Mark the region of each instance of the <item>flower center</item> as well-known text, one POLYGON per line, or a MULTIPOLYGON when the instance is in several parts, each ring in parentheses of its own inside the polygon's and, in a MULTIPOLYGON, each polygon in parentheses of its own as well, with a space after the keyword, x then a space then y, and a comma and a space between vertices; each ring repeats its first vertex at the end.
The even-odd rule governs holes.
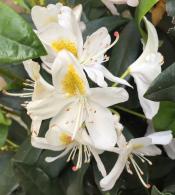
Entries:
POLYGON ((64 144, 67 145, 71 143, 72 143, 72 139, 71 136, 64 132, 60 134, 59 137, 60 141, 64 144))
POLYGON ((62 39, 60 40, 59 40, 52 42, 52 45, 51 45, 53 49, 57 52, 61 51, 61 50, 65 49, 69 51, 75 56, 77 57, 77 52, 78 54, 77 48, 75 43, 68 40, 62 39))
POLYGON ((80 94, 80 95, 84 95, 85 93, 85 87, 84 82, 78 74, 75 69, 73 65, 72 64, 68 66, 68 70, 62 82, 63 90, 70 96, 74 96, 80 94))

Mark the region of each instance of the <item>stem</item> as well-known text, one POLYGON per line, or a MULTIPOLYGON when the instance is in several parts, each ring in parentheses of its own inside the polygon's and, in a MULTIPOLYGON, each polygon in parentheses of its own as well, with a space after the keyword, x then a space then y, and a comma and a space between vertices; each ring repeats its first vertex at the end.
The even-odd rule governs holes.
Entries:
POLYGON ((18 148, 20 146, 14 143, 8 139, 5 141, 10 145, 15 148, 18 148))
MULTIPOLYGON (((143 114, 133 111, 123 107, 125 107, 119 106, 117 105, 114 107, 120 110, 124 111, 123 111, 141 118, 145 120, 147 120, 147 118, 143 114)), ((116 111, 112 109, 111 108, 112 112, 114 112, 115 113, 116 111), (114 111, 115 111, 115 112, 114 111)))
MULTIPOLYGON (((127 70, 122 74, 120 78, 123 79, 125 79, 130 73, 130 69, 128 67, 127 70)), ((113 87, 115 87, 119 84, 116 83, 115 82, 112 86, 113 87)))

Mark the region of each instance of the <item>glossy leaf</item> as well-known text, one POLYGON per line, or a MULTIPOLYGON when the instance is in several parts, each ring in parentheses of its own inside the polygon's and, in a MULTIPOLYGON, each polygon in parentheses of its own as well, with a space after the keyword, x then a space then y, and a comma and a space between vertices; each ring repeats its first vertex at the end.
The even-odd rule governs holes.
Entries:
POLYGON ((128 20, 118 16, 108 16, 106 17, 105 17, 91 21, 86 24, 86 29, 84 33, 84 37, 85 37, 92 34, 94 32, 101 27, 106 27, 108 30, 110 32, 117 28, 118 28, 123 25, 127 23, 128 21, 128 20))
POLYGON ((175 92, 174 94, 175 88, 175 63, 174 63, 165 70, 160 74, 159 75, 153 82, 147 91, 145 95, 145 97, 151 100, 156 101, 175 101, 175 92))
POLYGON ((172 130, 175 134, 175 103, 171 102, 161 102, 159 110, 157 114, 154 118, 153 120, 154 128, 159 131, 170 130, 172 130))
POLYGON ((144 39, 146 39, 145 33, 141 27, 141 22, 143 18, 151 9, 158 1, 159 0, 140 0, 139 3, 138 8, 137 6, 135 16, 138 27, 141 34, 144 39))
POLYGON ((46 52, 44 48, 34 32, 33 31, 32 27, 20 16, 16 13, 10 8, 1 2, 0 3, 0 63, 3 64, 20 62, 28 59, 35 58, 39 57, 40 56, 46 55, 46 52))
POLYGON ((12 157, 15 154, 7 152, 9 153, 1 153, 0 158, 0 173, 1 171, 0 178, 0 194, 5 195, 12 194, 10 193, 18 187, 18 182, 15 175, 14 174, 13 169, 11 165, 11 161, 10 161, 12 157))

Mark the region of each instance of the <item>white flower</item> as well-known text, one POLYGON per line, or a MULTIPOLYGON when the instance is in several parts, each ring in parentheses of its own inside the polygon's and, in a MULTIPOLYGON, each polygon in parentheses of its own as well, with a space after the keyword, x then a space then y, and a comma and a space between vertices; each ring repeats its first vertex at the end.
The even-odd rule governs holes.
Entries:
MULTIPOLYGON (((46 160, 48 162, 52 162, 59 158, 63 157, 69 153, 67 160, 67 162, 68 162, 75 159, 77 153, 77 161, 76 165, 71 168, 75 171, 81 168, 83 162, 85 163, 89 163, 92 155, 94 157, 97 163, 97 166, 103 177, 106 176, 106 171, 104 166, 99 156, 99 154, 104 149, 103 145, 99 148, 96 149, 93 145, 91 139, 87 133, 85 129, 80 129, 76 135, 74 140, 72 140, 72 131, 68 130, 65 131, 55 124, 51 123, 50 127, 45 136, 45 138, 35 136, 31 138, 31 142, 33 146, 42 149, 47 149, 55 151, 62 151, 58 156, 54 157, 47 157, 46 160)), ((112 153, 113 152, 118 152, 117 148, 111 148, 112 153)), ((109 149, 107 148, 107 150, 111 150, 109 149)))
POLYGON ((105 87, 108 85, 104 79, 104 77, 113 82, 116 82, 121 84, 130 85, 124 80, 119 78, 112 75, 102 64, 110 59, 105 55, 106 51, 113 47, 118 40, 119 36, 118 33, 115 33, 116 39, 111 45, 111 39, 107 29, 103 27, 99 29, 87 38, 83 45, 83 39, 81 31, 79 26, 76 20, 75 15, 70 8, 64 6, 60 12, 58 16, 59 20, 58 24, 56 23, 51 23, 44 29, 37 32, 37 34, 44 45, 47 51, 48 55, 41 58, 44 63, 43 65, 46 70, 50 72, 53 63, 59 52, 65 49, 70 52, 76 57, 77 57, 80 63, 90 78, 92 80, 100 86, 105 87))
MULTIPOLYGON (((80 22, 82 11, 82 5, 80 4, 75 7, 72 9, 71 9, 67 7, 62 5, 61 3, 56 3, 58 4, 49 4, 47 7, 35 6, 31 9, 31 16, 33 21, 35 25, 38 30, 41 30, 45 28, 49 25, 53 23, 58 24, 60 24, 60 21, 58 21, 63 19, 61 19, 62 15, 60 15, 65 13, 62 13, 67 11, 64 11, 68 8, 68 9, 70 9, 75 16, 76 21, 82 25, 82 22, 80 22)), ((66 21, 66 18, 65 19, 66 21)))
POLYGON ((141 160, 142 162, 146 162, 150 164, 151 165, 152 163, 144 156, 150 156, 161 155, 161 150, 157 147, 153 145, 156 144, 164 145, 169 144, 172 139, 172 135, 171 131, 164 131, 166 132, 161 132, 150 134, 149 136, 133 139, 132 139, 128 142, 127 143, 122 133, 118 138, 118 142, 117 140, 118 145, 121 150, 117 161, 112 169, 109 174, 100 181, 100 185, 104 191, 112 189, 115 184, 115 183, 120 176, 125 166, 128 172, 128 173, 133 174, 132 170, 130 168, 130 163, 133 166, 140 180, 145 187, 149 189, 150 185, 145 183, 145 182, 142 177, 143 173, 143 172, 137 163, 134 159, 134 155, 135 156, 141 160))
POLYGON ((116 139, 117 139, 113 121, 113 117, 111 113, 107 108, 108 107, 118 103, 123 102, 128 100, 128 94, 125 89, 121 88, 110 87, 106 88, 89 88, 87 80, 83 70, 74 56, 70 53, 64 50, 59 52, 57 57, 53 65, 52 70, 53 85, 54 85, 56 92, 47 98, 36 101, 30 102, 27 106, 28 114, 33 118, 38 117, 41 121, 52 117, 52 123, 57 124, 63 129, 67 130, 70 129, 72 130, 72 139, 74 139, 78 130, 82 127, 84 122, 95 146, 101 145, 108 146, 114 146, 116 143, 116 139))
POLYGON ((159 102, 154 102, 147 99, 143 97, 143 96, 149 87, 152 82, 161 72, 161 66, 163 62, 163 58, 161 54, 158 51, 158 36, 155 28, 152 23, 150 23, 145 17, 144 19, 148 33, 148 38, 143 52, 139 58, 129 67, 130 74, 134 77, 135 82, 137 86, 138 95, 139 97, 140 103, 146 116, 148 119, 152 119, 154 115, 158 112, 159 106, 159 102))
MULTIPOLYGON (((170 159, 174 160, 175 158, 175 139, 171 139, 173 140, 168 144, 163 146, 164 149, 170 159)), ((155 132, 152 121, 148 121, 148 126, 146 131, 146 135, 148 135, 155 132)))
MULTIPOLYGON (((26 70, 29 76, 32 80, 28 80, 28 78, 23 84, 27 87, 23 89, 26 92, 20 93, 11 93, 5 92, 5 94, 12 96, 17 96, 25 98, 31 98, 32 101, 39 100, 43 98, 46 98, 54 93, 54 89, 53 86, 52 86, 46 82, 40 74, 40 66, 38 63, 31 60, 28 60, 23 62, 25 70, 26 70)), ((42 121, 36 117, 34 117, 32 121, 31 128, 32 134, 38 135, 40 127, 42 121)), ((22 104, 25 108, 28 103, 26 100, 25 104, 22 104)))
POLYGON ((117 9, 115 8, 114 4, 128 4, 130 6, 135 7, 139 4, 139 0, 101 0, 104 4, 111 12, 113 15, 118 15, 117 9))

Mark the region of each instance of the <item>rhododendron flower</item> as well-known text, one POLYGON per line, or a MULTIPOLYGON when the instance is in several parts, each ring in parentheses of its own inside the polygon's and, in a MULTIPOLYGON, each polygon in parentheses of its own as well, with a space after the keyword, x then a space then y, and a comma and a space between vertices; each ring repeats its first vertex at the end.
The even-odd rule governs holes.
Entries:
POLYGON ((82 68, 73 54, 64 50, 59 52, 55 61, 52 67, 52 74, 53 84, 55 89, 55 93, 53 93, 48 97, 43 99, 30 102, 27 106, 28 114, 33 118, 37 117, 41 120, 52 118, 55 124, 59 124, 60 128, 67 130, 71 129, 73 133, 72 134, 72 139, 74 139, 78 131, 82 126, 84 122, 95 146, 103 144, 105 146, 114 146, 116 143, 116 133, 113 121, 113 117, 111 113, 107 107, 111 106, 118 103, 123 102, 128 100, 128 94, 125 89, 121 88, 110 87, 104 88, 89 88, 87 80, 82 68))
POLYGON ((149 22, 145 17, 144 19, 148 33, 148 38, 143 52, 139 58, 129 67, 129 71, 130 73, 134 78, 135 82, 137 86, 138 95, 139 97, 140 103, 146 116, 148 119, 152 119, 154 115, 158 112, 159 106, 159 102, 154 102, 147 99, 143 97, 145 93, 154 79, 161 73, 161 66, 163 62, 163 58, 161 54, 158 51, 158 36, 155 28, 151 22, 149 22))
POLYGON ((159 155, 161 154, 161 150, 153 144, 155 144, 166 145, 171 142, 172 138, 172 134, 171 131, 165 131, 163 132, 159 132, 148 135, 149 136, 133 139, 132 139, 128 142, 126 142, 125 137, 121 134, 118 138, 117 143, 119 147, 121 150, 118 157, 117 161, 112 169, 109 174, 100 181, 100 185, 104 191, 112 189, 118 179, 123 171, 123 170, 126 166, 128 173, 133 174, 132 169, 131 171, 130 165, 131 163, 135 170, 140 180, 145 187, 149 189, 150 185, 145 183, 145 182, 142 177, 144 173, 134 159, 134 156, 138 157, 142 162, 146 162, 150 164, 151 165, 152 163, 144 156, 152 156, 159 155))

